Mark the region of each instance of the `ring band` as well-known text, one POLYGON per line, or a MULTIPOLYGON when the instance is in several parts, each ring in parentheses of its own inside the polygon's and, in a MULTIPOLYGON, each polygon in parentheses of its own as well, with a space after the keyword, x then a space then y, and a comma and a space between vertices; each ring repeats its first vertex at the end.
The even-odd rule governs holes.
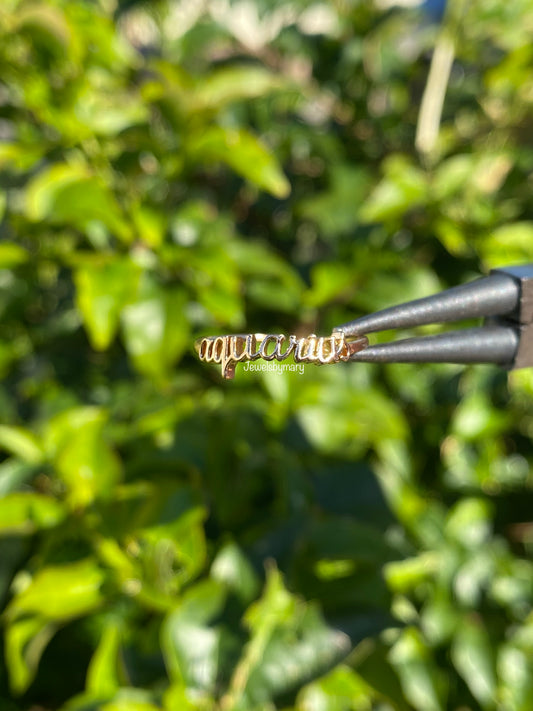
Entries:
POLYGON ((351 356, 367 346, 369 341, 364 336, 348 341, 343 332, 334 332, 329 336, 319 337, 315 334, 300 338, 294 335, 286 336, 282 334, 240 334, 205 337, 195 340, 195 348, 201 361, 220 364, 223 377, 227 379, 234 379, 235 367, 238 362, 253 361, 258 359, 283 361, 292 355, 296 363, 326 364, 349 360, 351 356))

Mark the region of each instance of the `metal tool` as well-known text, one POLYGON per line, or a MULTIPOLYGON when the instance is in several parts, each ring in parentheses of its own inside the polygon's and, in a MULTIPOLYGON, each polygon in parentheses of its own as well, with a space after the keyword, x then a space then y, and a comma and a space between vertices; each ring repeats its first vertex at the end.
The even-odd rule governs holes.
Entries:
POLYGON ((493 363, 511 369, 515 369, 533 366, 533 264, 495 269, 488 276, 434 295, 388 308, 338 326, 332 332, 339 332, 350 338, 380 331, 456 321, 463 319, 484 318, 483 326, 373 345, 352 355, 349 361, 398 363, 419 362, 446 363, 493 363))

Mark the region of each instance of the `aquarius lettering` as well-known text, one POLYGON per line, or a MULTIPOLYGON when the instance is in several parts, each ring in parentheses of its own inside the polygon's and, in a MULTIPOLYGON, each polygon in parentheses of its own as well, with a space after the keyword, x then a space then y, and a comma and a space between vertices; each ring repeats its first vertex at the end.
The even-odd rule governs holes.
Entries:
POLYGON ((349 341, 343 332, 334 332, 329 336, 319 337, 315 334, 300 338, 294 335, 286 336, 282 334, 242 334, 206 337, 197 340, 194 345, 201 361, 220 364, 223 377, 227 379, 234 379, 236 363, 246 361, 254 361, 260 359, 267 361, 283 361, 292 355, 295 363, 310 363, 320 365, 349 360, 352 355, 368 345, 368 340, 363 336, 349 341))

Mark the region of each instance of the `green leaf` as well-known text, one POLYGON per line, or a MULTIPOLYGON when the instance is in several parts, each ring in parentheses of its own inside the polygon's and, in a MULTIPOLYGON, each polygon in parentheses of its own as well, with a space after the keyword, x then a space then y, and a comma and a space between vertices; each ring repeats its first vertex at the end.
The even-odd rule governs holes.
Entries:
POLYGON ((500 686, 500 694, 503 709, 511 711, 528 711, 533 697, 533 663, 531 639, 526 639, 531 632, 527 625, 518 629, 511 640, 501 646, 498 656, 498 675, 501 681, 500 686))
POLYGON ((396 593, 405 593, 416 590, 419 585, 433 578, 438 569, 440 560, 437 552, 432 551, 423 553, 416 557, 389 563, 384 567, 384 575, 388 586, 396 593))
POLYGON ((312 708, 318 711, 370 711, 377 696, 375 692, 361 677, 348 667, 340 665, 320 679, 304 687, 297 696, 296 711, 307 711, 312 708))
POLYGON ((38 530, 51 528, 59 524, 65 517, 67 512, 62 504, 50 497, 30 492, 17 492, 8 494, 0 499, 0 535, 11 535, 15 534, 22 535, 31 534, 38 530))
POLYGON ((280 572, 272 566, 267 570, 267 578, 262 597, 248 608, 245 617, 246 624, 255 635, 267 637, 278 625, 289 622, 293 617, 297 607, 297 599, 288 592, 284 585, 280 572))
POLYGON ((395 303, 422 298, 438 292, 442 288, 436 274, 424 267, 407 265, 401 267, 393 271, 385 270, 375 273, 371 270, 365 277, 365 285, 356 292, 355 300, 359 307, 366 311, 379 310, 390 306, 395 303))
POLYGON ((527 221, 522 221, 501 226, 495 230, 479 244, 479 251, 484 261, 488 267, 493 268, 533 261, 533 222, 527 221))
POLYGON ((216 126, 210 126, 202 131, 200 135, 192 135, 188 145, 189 155, 196 160, 203 162, 222 162, 253 184, 279 198, 286 198, 290 192, 290 185, 283 173, 276 159, 253 134, 243 129, 229 129, 216 126))
POLYGON ((426 175, 411 163, 407 157, 402 155, 394 155, 387 158, 384 168, 385 176, 372 192, 360 212, 361 219, 369 222, 394 220, 402 218, 405 213, 424 204, 428 195, 428 187, 426 175))
POLYGON ((344 634, 328 627, 316 607, 299 600, 287 591, 277 570, 271 568, 268 573, 266 585, 262 597, 247 610, 244 619, 252 635, 234 672, 228 693, 224 701, 230 708, 242 702, 243 708, 257 708, 283 693, 322 673, 347 653, 350 641, 344 634))
POLYGON ((431 184, 432 196, 439 200, 445 200, 464 189, 465 185, 469 180, 475 168, 475 157, 471 154, 460 154, 452 157, 444 161, 437 167, 431 184))
POLYGON ((278 74, 274 74, 258 66, 230 66, 219 69, 202 78, 191 92, 187 98, 187 109, 192 113, 208 109, 220 109, 231 103, 266 95, 287 85, 287 81, 278 74))
POLYGON ((251 565, 237 544, 231 543, 223 547, 216 556, 212 564, 210 573, 212 578, 222 583, 237 594, 237 595, 244 603, 249 602, 256 596, 259 591, 259 581, 257 576, 251 565))
POLYGON ((42 5, 32 3, 21 8, 15 17, 18 31, 29 34, 33 41, 48 48, 59 56, 70 49, 73 43, 72 31, 63 12, 57 7, 42 5))
POLYGON ((126 694, 124 690, 121 690, 120 694, 116 699, 101 706, 101 711, 161 711, 160 707, 148 700, 143 700, 140 690, 133 689, 131 694, 126 694))
POLYGON ((365 639, 355 649, 349 659, 356 672, 375 693, 378 699, 389 702, 395 711, 412 711, 412 707, 406 700, 399 681, 394 669, 390 664, 387 658, 390 645, 379 639, 365 639))
POLYGON ((104 599, 101 589, 106 577, 104 573, 90 557, 77 562, 56 566, 49 566, 36 573, 27 586, 12 599, 6 610, 6 617, 10 623, 28 615, 34 615, 46 621, 61 623, 94 611, 100 607, 104 599))
MULTIPOLYGON (((297 410, 297 419, 307 438, 320 451, 331 453, 341 451, 352 456, 360 453, 362 449, 372 444, 389 440, 403 440, 407 435, 406 424, 403 414, 393 400, 380 393, 376 388, 369 390, 355 388, 349 381, 350 376, 349 371, 340 365, 336 372, 332 368, 323 374, 322 399, 319 395, 310 402, 304 402, 297 410), (329 394, 325 396, 326 389, 329 394)), ((308 400, 312 391, 308 391, 308 400)))
POLYGON ((152 249, 157 250, 162 244, 164 240, 165 228, 165 222, 164 215, 157 211, 152 209, 145 205, 134 205, 131 210, 131 216, 135 226, 136 231, 142 241, 152 249))
POLYGON ((205 579, 188 588, 183 595, 181 602, 174 614, 178 614, 185 619, 198 624, 206 625, 221 614, 227 599, 228 590, 222 582, 215 579, 205 579))
POLYGON ((44 453, 42 447, 37 438, 29 431, 21 427, 4 425, 0 425, 0 448, 16 456, 28 464, 38 464, 42 462, 44 453))
POLYGON ((97 648, 92 657, 87 671, 86 686, 86 690, 91 693, 104 696, 111 695, 119 688, 120 684, 118 676, 118 658, 120 650, 121 634, 119 622, 110 621, 104 628, 97 648))
POLYGON ((19 460, 9 459, 0 464, 0 497, 21 488, 21 486, 29 481, 36 473, 36 467, 24 463, 19 460))
POLYGON ((446 532, 447 536, 461 545, 474 551, 479 551, 482 546, 488 542, 491 534, 492 526, 491 516, 492 508, 489 502, 483 499, 466 498, 457 503, 449 513, 446 525, 446 532))
POLYGON ((495 408, 491 404, 487 394, 479 392, 473 392, 462 399, 455 410, 452 422, 452 431, 459 438, 468 441, 484 438, 493 437, 507 429, 511 423, 507 414, 495 408))
MULTIPOLYGON (((232 257, 232 264, 237 265, 242 276, 246 291, 247 298, 262 308, 270 310, 277 310, 291 314, 299 313, 300 304, 305 284, 294 268, 279 255, 267 246, 257 242, 236 240, 229 243, 224 251, 232 257)), ((237 281, 237 293, 241 294, 243 284, 237 281)))
POLYGON ((186 593, 182 603, 166 617, 161 630, 161 644, 168 673, 173 683, 181 685, 185 688, 204 693, 213 693, 218 679, 220 667, 224 663, 221 647, 223 634, 221 629, 211 625, 211 621, 220 614, 226 600, 226 590, 219 582, 208 580, 197 584, 186 593))
POLYGON ((96 694, 92 692, 84 693, 69 700, 65 705, 61 707, 61 711, 161 711, 161 707, 154 702, 154 694, 140 688, 133 688, 123 687, 110 697, 110 695, 96 694))
POLYGON ((481 619, 472 615, 464 618, 458 627, 452 643, 451 656, 453 664, 468 686, 473 695, 484 709, 496 708, 496 674, 493 644, 481 619))
POLYGON ((198 576, 204 566, 206 557, 206 542, 204 529, 202 524, 206 514, 205 508, 192 503, 189 490, 183 487, 172 494, 167 492, 168 499, 163 507, 164 522, 145 527, 138 531, 140 547, 138 557, 143 566, 143 591, 157 597, 163 595, 165 609, 174 608, 173 597, 184 586, 198 576), (166 565, 161 564, 162 560, 166 561, 166 565))
POLYGON ((118 327, 120 317, 125 307, 134 300, 137 292, 141 271, 140 267, 128 258, 115 257, 111 259, 105 259, 85 264, 77 269, 74 276, 77 291, 76 296, 77 306, 83 318, 92 346, 97 350, 105 350, 111 343, 118 327))
POLYGON ((122 327, 127 351, 136 367, 141 373, 157 378, 168 376, 173 365, 189 345, 190 332, 187 319, 184 311, 186 299, 182 290, 178 288, 164 288, 152 281, 145 279, 136 300, 125 308, 122 314, 122 327))
POLYGON ((105 411, 95 407, 69 409, 51 420, 45 438, 58 474, 67 487, 69 504, 75 507, 88 505, 96 498, 109 498, 122 475, 121 462, 105 440, 103 430, 107 417, 105 411))
MULTIPOLYGON (((0 269, 11 269, 28 261, 30 256, 26 249, 15 243, 9 242, 2 242, 0 245, 0 269)), ((3 213, 3 211, 0 206, 0 213, 3 213)), ((0 214, 0 221, 2 218, 2 214, 0 214)))
POLYGON ((349 294, 353 291, 354 285, 353 268, 349 265, 336 262, 322 262, 315 265, 312 270, 312 288, 306 295, 306 303, 311 306, 318 307, 326 305, 330 303, 334 300, 349 294))
POLYGON ((413 627, 404 629, 391 650, 389 656, 391 662, 397 671, 406 697, 417 711, 443 711, 446 707, 443 680, 419 631, 413 627))
POLYGON ((100 591, 106 576, 91 558, 60 566, 49 566, 37 572, 13 598, 5 610, 5 617, 7 622, 6 637, 6 654, 10 683, 15 693, 22 693, 33 680, 43 651, 58 627, 72 619, 89 614, 98 609, 105 599, 100 591))
POLYGON ((101 711, 103 703, 109 702, 112 698, 113 695, 103 696, 89 692, 84 692, 71 698, 61 707, 60 711, 101 711))
POLYGON ((162 646, 169 674, 173 680, 180 681, 188 688, 211 693, 214 691, 218 672, 218 662, 220 654, 221 630, 189 620, 178 611, 167 618, 162 631, 162 646))
POLYGON ((130 239, 130 228, 125 222, 122 212, 112 192, 104 182, 94 175, 84 165, 56 164, 43 170, 29 182, 26 192, 26 213, 29 219, 35 222, 48 221, 53 224, 65 224, 84 231, 91 223, 98 221, 107 227, 109 231, 125 241, 130 239))
MULTIPOLYGON (((263 652, 261 659, 250 671, 244 693, 246 698, 250 700, 252 707, 256 704, 265 703, 283 693, 300 686, 311 678, 318 676, 336 663, 347 654, 350 645, 349 640, 342 632, 331 629, 327 626, 321 614, 314 605, 310 604, 298 611, 291 624, 273 630, 263 652)), ((255 635, 250 643, 250 653, 255 651, 254 641, 261 638, 255 635)), ((236 671, 235 680, 239 678, 236 671)), ((246 660, 250 663, 250 655, 246 660)))
POLYGON ((421 622, 424 633, 426 637, 432 645, 437 646, 449 641, 453 635, 457 627, 461 623, 460 609, 452 597, 451 593, 443 586, 435 589, 433 595, 425 604, 421 614, 421 622))
MULTIPOLYGON (((127 128, 145 122, 148 116, 147 106, 143 106, 138 97, 129 92, 124 91, 121 86, 115 87, 110 83, 106 91, 95 91, 93 86, 87 86, 87 91, 80 93, 78 104, 76 108, 76 115, 79 120, 94 133, 106 136, 114 136, 127 128)), ((127 236, 126 227, 121 226, 125 236, 127 236)))
POLYGON ((24 692, 32 682, 37 672, 39 662, 43 652, 56 630, 56 626, 47 623, 37 617, 19 619, 8 626, 5 633, 5 643, 6 663, 9 675, 9 683, 14 693, 18 695, 24 692))
POLYGON ((305 218, 316 222, 321 231, 328 237, 333 237, 353 230, 360 221, 360 214, 370 183, 369 175, 366 169, 360 166, 352 166, 348 164, 332 165, 330 179, 331 185, 328 191, 306 198, 300 205, 298 211, 305 218))
POLYGON ((184 684, 179 682, 173 682, 164 694, 163 703, 165 711, 176 711, 177 708, 181 711, 213 711, 213 700, 211 696, 207 694, 202 694, 197 691, 194 692, 188 691, 184 684))

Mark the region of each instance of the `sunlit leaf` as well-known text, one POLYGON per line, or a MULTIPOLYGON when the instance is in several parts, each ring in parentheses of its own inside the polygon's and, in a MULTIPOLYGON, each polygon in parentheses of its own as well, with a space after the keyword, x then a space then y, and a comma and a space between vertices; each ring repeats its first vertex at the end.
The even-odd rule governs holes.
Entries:
POLYGON ((505 709, 513 709, 513 711, 527 711, 533 694, 533 672, 531 639, 528 639, 529 630, 527 626, 516 632, 513 639, 503 644, 499 651, 497 668, 500 681, 500 694, 505 709))
POLYGON ((306 711, 310 709, 320 709, 320 711, 348 711, 352 709, 359 711, 370 711, 373 701, 376 697, 376 693, 362 678, 349 668, 340 665, 320 679, 304 687, 298 696, 296 707, 297 711, 306 711))
POLYGON ((179 611, 168 619, 164 627, 162 643, 166 651, 165 655, 170 674, 190 688, 213 692, 218 672, 218 661, 220 653, 220 630, 190 621, 180 615, 179 611))
POLYGON ((191 137, 188 147, 190 154, 200 162, 223 162, 252 183, 279 198, 286 198, 290 191, 290 184, 280 168, 276 159, 254 135, 245 130, 227 129, 216 126, 211 126, 202 131, 201 135, 191 137))
POLYGON ((104 627, 98 646, 93 655, 87 671, 86 687, 87 691, 101 696, 110 695, 118 689, 120 685, 117 669, 121 638, 120 627, 118 623, 112 621, 104 627))
POLYGON ((274 74, 258 66, 230 66, 218 70, 203 78, 191 92, 187 109, 192 112, 208 109, 219 109, 232 102, 244 100, 265 95, 281 88, 287 84, 286 80, 278 74, 274 74))
POLYGON ((166 376, 173 365, 189 344, 189 329, 184 310, 186 302, 185 295, 181 289, 164 288, 153 282, 145 280, 137 298, 125 308, 122 314, 123 333, 128 352, 139 372, 156 377, 166 376))
POLYGON ((472 617, 466 617, 458 628, 454 637, 451 652, 452 662, 465 681, 474 696, 484 708, 493 708, 496 704, 496 678, 494 652, 492 642, 481 621, 472 617))
POLYGON ((10 492, 18 490, 34 476, 36 472, 36 467, 25 463, 17 459, 8 459, 0 464, 0 496, 4 496, 10 492))
MULTIPOLYGON (((29 255, 26 249, 15 243, 5 242, 0 243, 0 269, 9 269, 24 263, 29 260, 29 255)), ((0 221, 1 219, 3 210, 0 204, 0 221)))
POLYGON ((321 673, 345 654, 349 643, 345 635, 328 627, 316 607, 299 600, 286 591, 278 571, 270 570, 263 596, 247 610, 245 619, 252 635, 235 670, 226 699, 227 704, 243 703, 255 707, 267 703, 277 695, 297 686, 303 681, 321 673))
POLYGON ((103 430, 107 417, 106 413, 98 408, 85 407, 69 410, 57 416, 50 422, 46 436, 48 446, 59 476, 68 489, 71 506, 85 506, 97 497, 105 498, 110 496, 121 477, 122 470, 120 461, 103 436, 103 430))
POLYGON ((353 659, 353 665, 356 672, 373 691, 377 698, 390 703, 395 710, 402 711, 411 711, 412 707, 406 700, 399 680, 394 669, 390 664, 388 658, 389 647, 382 640, 369 639, 364 641, 354 650, 353 659))
POLYGON ((35 615, 46 621, 61 622, 92 612, 100 606, 104 599, 101 588, 105 580, 105 574, 92 559, 88 558, 78 562, 44 568, 35 574, 28 586, 14 597, 9 604, 6 611, 7 617, 10 623, 26 615, 35 615))
POLYGON ((54 625, 35 617, 27 617, 16 621, 8 626, 5 635, 5 647, 10 686, 16 694, 21 694, 26 690, 33 680, 37 671, 40 659, 48 643, 56 630, 54 625))
POLYGON ((346 294, 350 294, 354 287, 353 270, 349 265, 345 264, 323 262, 315 265, 312 274, 312 288, 306 296, 306 302, 313 306, 322 306, 330 303, 334 300, 346 294))
POLYGON ((300 205, 298 210, 304 218, 312 220, 317 223, 320 229, 326 236, 330 237, 347 232, 355 228, 360 219, 360 214, 364 205, 369 186, 369 176, 365 168, 359 166, 353 167, 347 164, 333 165, 331 171, 331 185, 328 191, 305 199, 300 205))
POLYGON ((43 457, 43 452, 42 447, 36 436, 24 428, 5 425, 0 425, 0 448, 1 448, 18 457, 29 464, 36 464, 42 461, 43 457))
POLYGON ((79 267, 75 273, 75 280, 77 291, 77 305, 82 315, 93 347, 98 350, 105 350, 111 343, 117 330, 121 314, 127 305, 133 301, 136 294, 141 272, 140 267, 131 260, 117 257, 111 260, 89 263, 79 267))
POLYGON ((450 512, 446 526, 446 531, 448 536, 464 546, 472 549, 477 550, 488 541, 491 531, 492 526, 491 519, 491 507, 489 503, 482 499, 466 498, 458 503, 450 512))
POLYGON ((388 158, 384 167, 385 176, 372 192, 360 212, 361 218, 366 221, 385 221, 401 217, 407 211, 423 205, 428 195, 428 187, 426 177, 423 172, 412 164, 404 156, 394 155, 388 158))
POLYGON ((145 121, 148 115, 146 107, 141 104, 140 100, 118 88, 108 86, 106 91, 95 92, 93 87, 88 87, 88 91, 80 96, 77 111, 77 116, 91 131, 106 136, 112 136, 119 133, 125 129, 145 121))
POLYGON ((235 592, 244 602, 248 602, 252 600, 258 592, 259 582, 254 570, 239 547, 235 544, 229 544, 222 548, 214 560, 211 569, 211 575, 215 580, 219 581, 235 592))
POLYGON ((91 222, 99 221, 124 241, 130 238, 130 228, 126 223, 114 195, 101 179, 91 173, 84 165, 66 164, 56 164, 44 169, 33 178, 26 191, 26 211, 29 219, 36 222, 46 219, 55 224, 67 224, 84 231, 91 222))
POLYGON ((30 492, 17 492, 8 494, 0 499, 0 535, 27 534, 35 533, 35 531, 54 527, 66 517, 66 510, 61 503, 50 497, 30 492))
POLYGON ((65 16, 59 7, 41 5, 34 3, 21 8, 16 15, 17 29, 22 32, 27 33, 36 42, 59 54, 69 50, 73 42, 72 32, 65 16))
POLYGON ((415 590, 420 585, 433 577, 438 568, 439 562, 439 556, 435 553, 427 553, 414 558, 389 563, 385 566, 384 571, 385 578, 389 587, 396 592, 404 593, 415 590))
POLYGON ((174 711, 176 708, 184 711, 211 711, 212 707, 212 697, 207 694, 201 694, 196 691, 192 692, 187 690, 186 686, 182 683, 178 682, 173 682, 165 692, 163 702, 165 711, 174 711))
POLYGON ((511 223, 498 228, 480 242, 480 253, 486 265, 493 268, 533 261, 533 222, 524 221, 511 223))
POLYGON ((430 651, 424 642, 419 632, 414 628, 407 628, 402 632, 400 637, 391 649, 390 660, 397 670, 406 697, 417 711, 442 711, 446 708, 443 681, 436 665, 432 659, 430 651))

